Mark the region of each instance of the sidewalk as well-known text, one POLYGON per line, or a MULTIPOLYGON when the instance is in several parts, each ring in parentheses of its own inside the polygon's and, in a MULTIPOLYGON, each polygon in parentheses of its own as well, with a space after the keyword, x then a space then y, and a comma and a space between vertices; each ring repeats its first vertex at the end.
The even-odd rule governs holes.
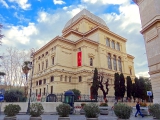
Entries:
MULTIPOLYGON (((108 114, 110 115, 101 115, 97 118, 99 118, 99 120, 117 120, 117 117, 111 113, 108 114)), ((132 115, 131 114, 130 120, 153 120, 153 117, 151 116, 145 116, 143 119, 141 116, 135 117, 132 115)), ((58 120, 58 115, 42 115, 42 120, 58 120)), ((86 117, 83 115, 70 115, 70 120, 86 120, 86 117)), ((23 114, 21 115, 17 115, 17 120, 29 120, 29 117, 31 116, 23 114)), ((0 115, 0 120, 4 120, 3 119, 5 115, 3 114, 0 115)))

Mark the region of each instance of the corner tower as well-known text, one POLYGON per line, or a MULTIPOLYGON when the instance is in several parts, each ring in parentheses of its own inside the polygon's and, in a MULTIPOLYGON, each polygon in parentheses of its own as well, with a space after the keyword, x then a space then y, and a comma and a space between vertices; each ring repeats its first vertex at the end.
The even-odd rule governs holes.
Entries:
POLYGON ((154 98, 153 102, 155 103, 159 103, 160 101, 160 0, 132 0, 139 6, 139 10, 141 19, 142 28, 141 32, 143 35, 145 42, 146 51, 147 55, 149 69, 149 73, 151 77, 152 88, 153 90, 154 98))

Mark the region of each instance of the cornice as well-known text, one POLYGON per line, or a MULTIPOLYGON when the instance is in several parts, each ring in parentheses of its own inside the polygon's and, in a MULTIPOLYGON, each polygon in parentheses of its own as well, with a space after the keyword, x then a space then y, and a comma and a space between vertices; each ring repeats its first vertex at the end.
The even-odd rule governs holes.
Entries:
POLYGON ((127 54, 127 57, 134 59, 135 57, 129 54, 127 54))
POLYGON ((154 71, 147 72, 151 75, 156 74, 159 74, 160 72, 160 70, 156 70, 154 71))
POLYGON ((146 25, 140 32, 142 34, 146 33, 144 32, 146 31, 157 23, 160 22, 160 18, 155 20, 151 23, 149 22, 151 24, 146 25))

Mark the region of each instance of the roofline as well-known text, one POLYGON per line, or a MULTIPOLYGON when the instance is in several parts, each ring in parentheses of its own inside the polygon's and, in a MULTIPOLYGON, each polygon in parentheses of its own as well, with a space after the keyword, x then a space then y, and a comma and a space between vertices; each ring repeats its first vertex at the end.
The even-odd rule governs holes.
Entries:
POLYGON ((86 36, 90 34, 92 32, 98 29, 100 29, 110 34, 115 36, 116 38, 120 39, 125 42, 127 41, 127 39, 122 37, 119 35, 111 31, 100 26, 96 26, 96 27, 92 29, 85 33, 83 33, 76 31, 72 29, 64 34, 63 37, 67 35, 71 32, 75 33, 81 36, 86 36))
POLYGON ((73 26, 81 20, 84 19, 88 20, 94 24, 102 26, 108 29, 110 29, 106 26, 105 26, 102 24, 96 21, 95 21, 87 16, 86 15, 82 15, 82 16, 78 18, 78 19, 68 26, 62 30, 62 34, 63 33, 73 26))
POLYGON ((57 36, 54 38, 42 47, 35 52, 36 55, 38 53, 49 45, 57 40, 63 40, 67 42, 69 42, 73 44, 74 44, 74 42, 70 40, 64 38, 64 37, 57 36))
POLYGON ((36 55, 37 54, 49 45, 57 40, 62 40, 69 43, 74 44, 74 45, 82 41, 86 41, 97 45, 98 43, 99 45, 99 43, 84 37, 83 37, 76 41, 75 42, 65 38, 63 37, 57 36, 54 38, 42 47, 36 51, 34 55, 36 55))

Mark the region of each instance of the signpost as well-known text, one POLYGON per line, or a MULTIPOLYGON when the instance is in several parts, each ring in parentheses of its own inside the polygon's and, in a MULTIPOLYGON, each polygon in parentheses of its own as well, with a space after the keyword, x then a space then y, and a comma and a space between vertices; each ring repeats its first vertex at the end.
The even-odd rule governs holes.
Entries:
POLYGON ((1 101, 0 108, 0 113, 1 115, 1 110, 2 102, 4 99, 4 95, 2 94, 0 94, 0 103, 1 101))
POLYGON ((152 91, 147 91, 147 96, 149 96, 149 101, 151 104, 150 96, 152 96, 152 91))

